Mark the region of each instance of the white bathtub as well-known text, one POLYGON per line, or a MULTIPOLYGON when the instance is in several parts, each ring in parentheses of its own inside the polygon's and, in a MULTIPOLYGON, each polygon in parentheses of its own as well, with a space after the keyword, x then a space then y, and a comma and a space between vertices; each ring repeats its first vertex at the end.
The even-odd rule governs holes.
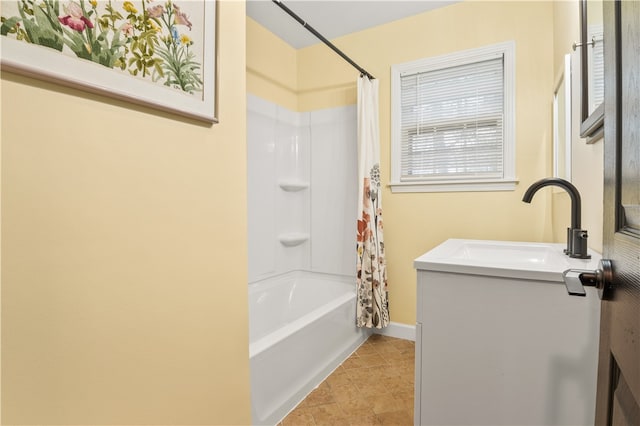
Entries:
POLYGON ((253 425, 275 425, 283 418, 353 352, 371 334, 366 330, 355 327, 355 279, 351 277, 295 271, 276 277, 249 284, 250 342, 251 397, 253 425))

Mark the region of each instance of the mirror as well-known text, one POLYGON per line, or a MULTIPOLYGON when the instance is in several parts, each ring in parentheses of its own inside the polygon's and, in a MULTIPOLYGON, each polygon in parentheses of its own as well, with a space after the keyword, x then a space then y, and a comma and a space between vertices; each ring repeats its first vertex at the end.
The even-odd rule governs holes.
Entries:
POLYGON ((581 34, 581 42, 575 45, 580 47, 582 84, 581 97, 581 117, 580 136, 586 138, 588 143, 592 143, 601 138, 603 133, 604 111, 603 101, 604 97, 604 59, 603 18, 603 0, 580 0, 581 34))
POLYGON ((571 89, 572 85, 571 78, 571 55, 567 54, 564 59, 564 67, 554 91, 553 104, 553 136, 554 158, 554 176, 571 182, 571 138, 572 134, 571 103, 571 89))

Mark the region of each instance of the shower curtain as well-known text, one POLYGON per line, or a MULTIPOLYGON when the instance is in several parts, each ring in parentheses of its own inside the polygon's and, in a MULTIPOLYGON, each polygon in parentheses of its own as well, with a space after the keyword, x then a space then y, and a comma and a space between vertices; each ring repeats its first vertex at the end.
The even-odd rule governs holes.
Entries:
POLYGON ((358 81, 358 102, 357 106, 358 132, 358 185, 359 183, 357 234, 357 327, 380 328, 387 327, 389 320, 386 263, 384 249, 381 190, 379 160, 380 156, 378 110, 378 81, 362 75, 358 81))

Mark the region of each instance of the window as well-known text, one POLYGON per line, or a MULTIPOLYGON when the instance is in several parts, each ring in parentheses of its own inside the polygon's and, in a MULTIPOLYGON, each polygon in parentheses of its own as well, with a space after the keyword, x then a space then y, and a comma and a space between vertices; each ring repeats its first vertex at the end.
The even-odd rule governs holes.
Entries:
POLYGON ((513 190, 515 186, 514 89, 515 74, 514 65, 514 42, 509 42, 392 66, 392 191, 398 192, 481 191, 494 190, 513 190))

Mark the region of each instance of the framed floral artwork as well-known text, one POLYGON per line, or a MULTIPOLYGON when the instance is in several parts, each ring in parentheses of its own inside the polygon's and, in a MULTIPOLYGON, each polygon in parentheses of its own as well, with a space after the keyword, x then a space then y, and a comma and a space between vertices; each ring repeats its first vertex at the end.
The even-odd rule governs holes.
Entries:
POLYGON ((2 0, 0 38, 2 69, 141 104, 208 122, 216 122, 216 0, 148 0, 128 1, 104 0, 2 0))

